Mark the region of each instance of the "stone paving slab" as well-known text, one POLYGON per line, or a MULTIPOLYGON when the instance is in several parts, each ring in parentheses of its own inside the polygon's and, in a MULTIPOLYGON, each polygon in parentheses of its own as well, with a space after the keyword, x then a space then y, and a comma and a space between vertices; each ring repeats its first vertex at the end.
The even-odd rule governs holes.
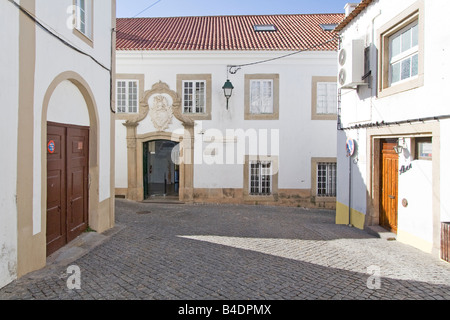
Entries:
POLYGON ((76 249, 76 242, 58 252, 60 259, 49 260, 47 267, 15 281, 0 290, 0 300, 233 300, 450 300, 450 264, 404 244, 376 237, 362 230, 334 224, 335 212, 294 208, 230 205, 201 205, 146 203, 137 203, 117 199, 116 204, 116 228, 102 235, 93 234, 79 242, 83 252, 76 249), (74 284, 74 273, 68 273, 68 266, 76 265, 80 273, 80 289, 69 289, 68 284, 74 284))

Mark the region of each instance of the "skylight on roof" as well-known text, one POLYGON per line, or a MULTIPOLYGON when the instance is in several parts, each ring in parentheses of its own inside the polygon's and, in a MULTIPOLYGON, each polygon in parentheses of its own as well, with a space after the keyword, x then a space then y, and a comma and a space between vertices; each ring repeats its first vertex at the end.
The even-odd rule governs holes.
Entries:
POLYGON ((268 25, 254 25, 254 30, 255 32, 272 31, 277 31, 276 26, 272 24, 268 25))
POLYGON ((339 25, 337 24, 320 24, 321 28, 325 31, 332 31, 339 25))

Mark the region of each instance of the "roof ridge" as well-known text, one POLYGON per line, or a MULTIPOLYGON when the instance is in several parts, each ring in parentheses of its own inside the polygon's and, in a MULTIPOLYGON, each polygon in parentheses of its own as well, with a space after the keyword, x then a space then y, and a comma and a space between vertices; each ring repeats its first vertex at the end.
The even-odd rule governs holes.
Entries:
POLYGON ((225 15, 208 15, 200 16, 202 15, 183 16, 179 16, 157 17, 118 17, 115 19, 126 19, 130 20, 135 19, 135 20, 142 19, 163 19, 186 18, 203 18, 226 17, 262 17, 285 16, 298 16, 331 15, 340 15, 344 16, 346 13, 287 13, 285 14, 259 14, 225 15))

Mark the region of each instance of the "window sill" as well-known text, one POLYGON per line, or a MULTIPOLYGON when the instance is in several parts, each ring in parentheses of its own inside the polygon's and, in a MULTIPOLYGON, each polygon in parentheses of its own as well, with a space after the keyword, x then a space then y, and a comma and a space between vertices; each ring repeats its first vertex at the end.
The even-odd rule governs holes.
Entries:
POLYGON ((268 114, 254 114, 246 113, 244 119, 247 120, 279 120, 279 115, 278 113, 268 114))
POLYGON ((390 96, 411 90, 416 89, 423 86, 424 84, 424 74, 420 75, 416 78, 409 81, 394 85, 383 89, 379 91, 378 96, 378 98, 382 98, 390 96))
POLYGON ((76 28, 73 28, 73 34, 75 35, 88 45, 93 48, 93 39, 90 38, 82 32, 76 28))
POLYGON ((311 120, 325 120, 332 121, 330 120, 337 121, 338 118, 336 114, 313 114, 311 120))
POLYGON ((182 113, 182 115, 192 120, 212 120, 211 114, 207 113, 182 113))

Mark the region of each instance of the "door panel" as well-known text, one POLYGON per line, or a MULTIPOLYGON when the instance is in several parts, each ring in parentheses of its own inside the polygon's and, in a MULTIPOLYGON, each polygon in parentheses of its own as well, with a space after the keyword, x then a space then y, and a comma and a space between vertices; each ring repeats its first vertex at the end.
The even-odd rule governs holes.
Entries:
POLYGON ((67 191, 68 207, 67 211, 68 227, 68 241, 72 240, 85 231, 88 225, 88 192, 87 188, 88 184, 88 138, 89 134, 87 129, 67 128, 67 139, 69 148, 67 150, 67 191))
POLYGON ((398 144, 395 142, 384 142, 382 145, 381 177, 381 202, 380 225, 393 232, 397 232, 398 222, 398 156, 394 150, 394 147, 398 144))
POLYGON ((47 148, 47 230, 46 234, 47 240, 47 254, 49 255, 61 247, 66 243, 66 218, 65 214, 66 208, 65 175, 66 177, 65 156, 65 128, 49 126, 47 143, 54 142, 54 150, 52 154, 47 148))

